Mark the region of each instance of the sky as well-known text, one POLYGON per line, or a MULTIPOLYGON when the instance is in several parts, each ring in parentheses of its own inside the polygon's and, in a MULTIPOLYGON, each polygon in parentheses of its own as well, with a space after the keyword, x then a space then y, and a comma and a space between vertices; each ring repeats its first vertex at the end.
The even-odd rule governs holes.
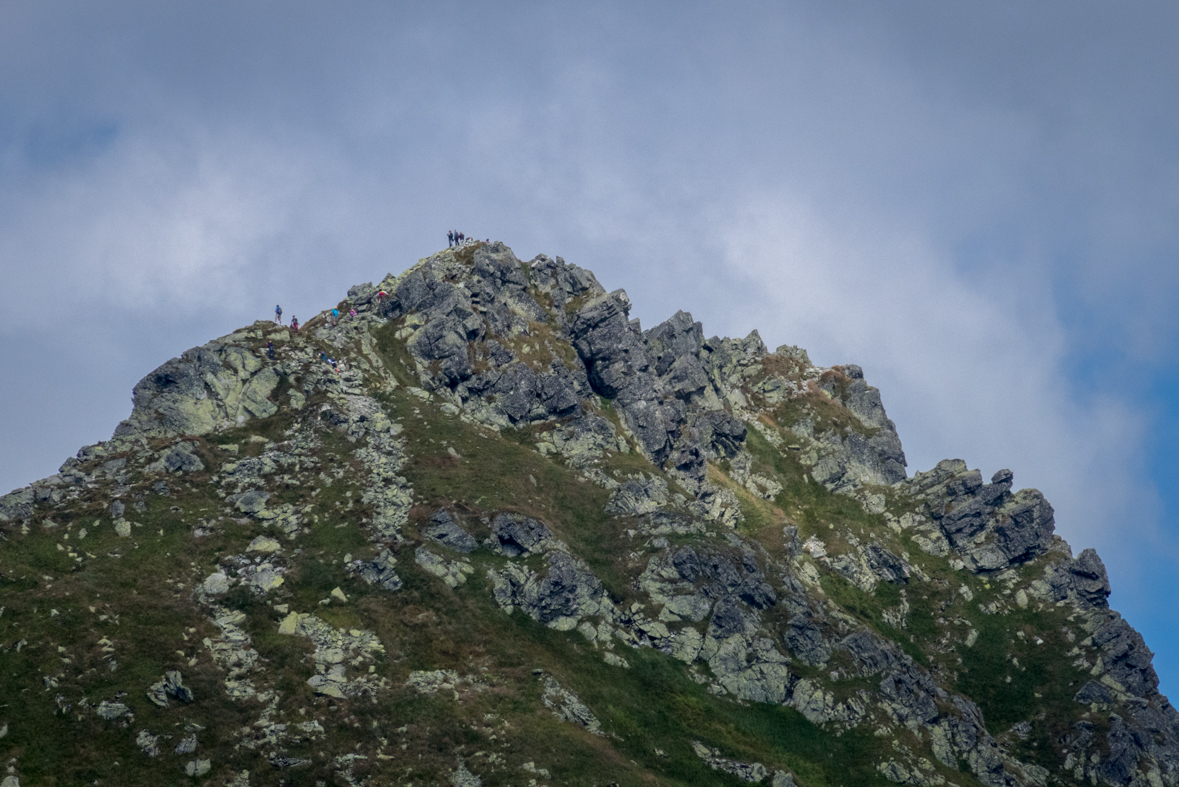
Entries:
POLYGON ((817 364, 858 363, 881 392, 914 472, 957 457, 986 475, 1010 467, 1018 487, 1039 487, 1057 509, 1057 530, 1075 550, 1097 548, 1115 585, 1111 602, 1147 637, 1165 691, 1179 692, 1179 392, 1179 4, 1158 2, 741 2, 215 2, 6 2, 0 5, 0 433, 0 489, 7 491, 53 473, 78 447, 111 437, 136 381, 172 356, 274 312, 306 319, 337 302, 352 284, 378 280, 445 246, 447 229, 504 241, 524 260, 544 252, 592 270, 607 289, 626 288, 645 328, 685 308, 713 335, 743 336, 756 327, 768 346, 799 344, 817 364))

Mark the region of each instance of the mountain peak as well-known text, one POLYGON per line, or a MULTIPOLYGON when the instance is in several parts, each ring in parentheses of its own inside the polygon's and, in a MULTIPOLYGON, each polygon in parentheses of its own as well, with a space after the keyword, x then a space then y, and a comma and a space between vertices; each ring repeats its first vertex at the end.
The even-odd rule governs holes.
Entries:
POLYGON ((710 337, 687 311, 643 331, 623 290, 607 291, 588 270, 542 255, 523 263, 503 243, 474 243, 437 252, 398 275, 351 288, 344 299, 297 329, 261 321, 169 360, 134 386, 132 413, 105 443, 84 448, 54 476, 0 498, 5 708, 0 713, 14 781, 143 784, 186 778, 236 785, 300 782, 329 784, 691 783, 988 785, 1169 784, 1179 781, 1179 716, 1161 693, 1143 639, 1108 606, 1109 577, 1093 549, 1076 556, 1054 532, 1054 510, 1037 490, 1015 490, 1010 470, 984 480, 959 459, 907 477, 903 448, 878 392, 855 364, 818 368, 798 346, 768 350, 755 330, 743 339, 710 337))

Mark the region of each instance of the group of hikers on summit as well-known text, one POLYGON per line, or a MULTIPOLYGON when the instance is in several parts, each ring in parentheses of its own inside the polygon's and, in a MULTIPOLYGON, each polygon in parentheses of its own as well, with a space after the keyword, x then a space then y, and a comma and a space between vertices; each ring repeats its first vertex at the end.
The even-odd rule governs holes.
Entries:
MULTIPOLYGON (((275 312, 274 321, 280 325, 282 322, 282 310, 280 305, 276 305, 275 312)), ((290 327, 292 330, 297 332, 299 328, 297 317, 292 317, 290 327)))
POLYGON ((461 246, 467 239, 465 234, 459 231, 456 230, 448 232, 448 247, 461 246))

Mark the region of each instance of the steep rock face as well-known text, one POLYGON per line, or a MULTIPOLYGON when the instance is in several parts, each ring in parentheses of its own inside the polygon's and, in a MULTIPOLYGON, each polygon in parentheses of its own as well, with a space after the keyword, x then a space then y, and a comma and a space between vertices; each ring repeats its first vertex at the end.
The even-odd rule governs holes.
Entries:
POLYGON ((1054 532, 1054 510, 1037 490, 1015 490, 1009 470, 984 480, 957 459, 907 478, 901 440, 859 366, 815 367, 796 346, 769 352, 756 331, 743 339, 709 337, 685 311, 644 332, 624 291, 607 292, 589 271, 543 255, 525 264, 500 242, 440 251, 397 276, 349 289, 338 325, 316 316, 297 335, 272 324, 255 324, 167 362, 135 387, 132 413, 110 441, 83 449, 54 476, 0 498, 1 649, 14 666, 0 678, 0 737, 14 742, 11 777, 46 783, 83 770, 130 785, 200 777, 239 786, 299 779, 325 783, 636 783, 911 784, 918 785, 1179 784, 1179 715, 1161 694, 1145 642, 1108 604, 1109 577, 1093 549, 1074 556, 1054 532), (95 745, 67 745, 96 738, 118 757, 117 771, 95 745))
POLYGON ((252 418, 266 418, 278 411, 269 397, 279 382, 279 373, 261 357, 236 343, 237 336, 231 336, 199 348, 195 348, 168 362, 140 381, 133 390, 133 415, 116 428, 116 437, 146 436, 199 435, 230 426, 239 426, 252 418))

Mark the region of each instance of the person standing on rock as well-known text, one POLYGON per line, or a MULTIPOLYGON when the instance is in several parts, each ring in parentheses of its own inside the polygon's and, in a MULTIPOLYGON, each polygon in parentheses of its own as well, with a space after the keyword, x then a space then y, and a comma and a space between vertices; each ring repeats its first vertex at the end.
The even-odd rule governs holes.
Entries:
POLYGON ((447 235, 448 241, 448 248, 455 246, 455 235, 454 231, 448 231, 447 235))
POLYGON ((299 329, 299 325, 297 317, 292 317, 291 325, 290 326, 293 331, 297 332, 299 329))
POLYGON ((275 352, 272 341, 268 341, 267 346, 267 354, 270 359, 275 359, 275 352))
POLYGON ((282 319, 282 310, 280 305, 276 305, 275 312, 275 322, 281 325, 282 319))
POLYGON ((333 308, 331 312, 332 323, 333 327, 338 325, 338 321, 339 313, 337 308, 333 308))

